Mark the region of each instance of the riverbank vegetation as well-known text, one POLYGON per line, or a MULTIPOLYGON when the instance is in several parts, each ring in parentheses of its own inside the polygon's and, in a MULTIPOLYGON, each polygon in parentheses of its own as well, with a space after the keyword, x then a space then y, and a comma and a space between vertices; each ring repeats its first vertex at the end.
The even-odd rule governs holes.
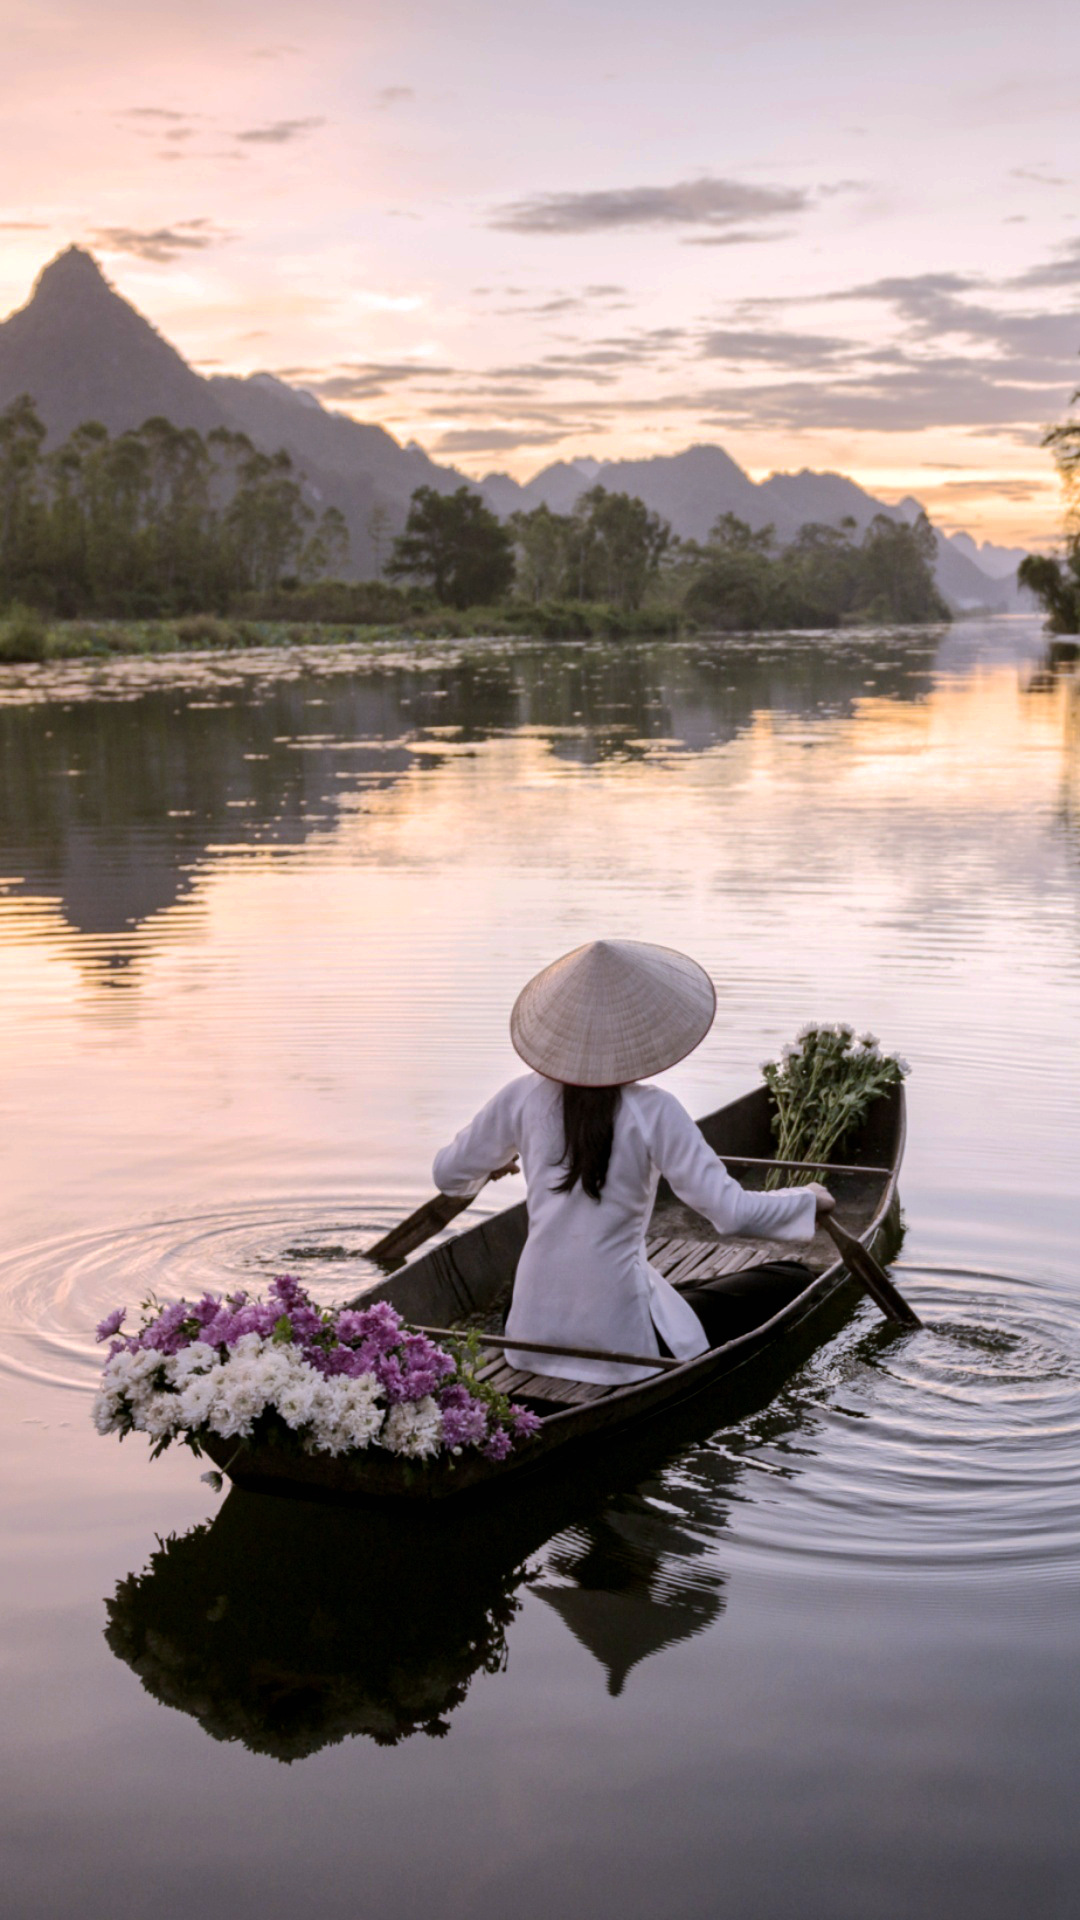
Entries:
MULTIPOLYGON (((1072 417, 1047 431, 1043 444, 1052 449, 1062 483, 1066 502, 1066 517, 1064 551, 1061 558, 1042 555, 1028 555, 1020 564, 1018 580, 1038 597, 1046 612, 1049 631, 1059 635, 1080 635, 1080 419, 1072 417)), ((1080 404, 1079 389, 1072 397, 1072 407, 1080 404)))
POLYGON ((90 421, 52 450, 32 401, 26 395, 0 416, 0 659, 25 661, 112 653, 279 644, 299 639, 362 639, 376 633, 440 637, 533 635, 548 639, 941 622, 950 616, 933 580, 934 535, 925 517, 913 524, 879 514, 860 537, 855 523, 805 526, 788 546, 726 513, 704 543, 678 539, 667 522, 634 496, 588 487, 568 515, 543 506, 501 522, 468 486, 447 494, 419 487, 379 580, 347 581, 348 535, 344 517, 331 505, 317 513, 287 453, 262 453, 244 435, 217 428, 206 436, 156 417, 118 436, 90 421))

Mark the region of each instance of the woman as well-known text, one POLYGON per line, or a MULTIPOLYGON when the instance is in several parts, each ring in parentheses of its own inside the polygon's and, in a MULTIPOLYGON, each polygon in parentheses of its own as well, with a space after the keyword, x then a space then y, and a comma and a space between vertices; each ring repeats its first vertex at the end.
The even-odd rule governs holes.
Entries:
MULTIPOLYGON (((434 1183, 445 1193, 463 1197, 521 1163, 528 1189, 529 1234, 518 1265, 506 1333, 524 1340, 651 1356, 660 1354, 659 1340, 680 1360, 703 1353, 710 1344, 694 1308, 646 1261, 645 1234, 661 1174, 680 1199, 710 1220, 717 1231, 797 1241, 811 1239, 818 1211, 830 1210, 833 1198, 819 1185, 750 1193, 730 1177, 684 1108, 669 1092, 639 1082, 675 1064, 702 1042, 715 1017, 716 995, 710 978, 694 961, 669 949, 634 941, 594 941, 559 959, 527 984, 513 1008, 510 1038, 532 1071, 504 1086, 434 1162, 434 1183)), ((647 1378, 649 1370, 603 1360, 564 1359, 508 1350, 509 1363, 530 1371, 602 1384, 647 1378)))

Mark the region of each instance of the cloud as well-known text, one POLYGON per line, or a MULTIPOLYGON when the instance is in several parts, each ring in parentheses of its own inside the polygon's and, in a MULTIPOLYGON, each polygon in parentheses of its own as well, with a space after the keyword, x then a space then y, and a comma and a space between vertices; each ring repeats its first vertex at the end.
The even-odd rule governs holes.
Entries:
POLYGON ((135 107, 121 110, 118 117, 143 121, 181 123, 190 121, 198 116, 177 110, 157 107, 135 107))
POLYGON ((475 428, 455 429, 442 435, 437 443, 436 450, 441 453, 456 453, 508 451, 519 447, 552 445, 565 437, 566 428, 552 427, 534 430, 518 430, 511 428, 475 428))
POLYGON ((411 86, 392 85, 380 89, 375 96, 376 109, 385 110, 416 99, 415 91, 411 86))
POLYGON ((1028 182, 1055 187, 1065 187, 1073 184, 1067 177, 1052 173, 1048 169, 1039 166, 1021 167, 1010 169, 1010 177, 1028 182))
POLYGON ((165 264, 187 253, 201 251, 231 239, 231 235, 219 229, 208 218, 199 218, 153 229, 114 227, 97 229, 91 237, 92 243, 106 251, 128 254, 155 264, 165 264))
POLYGON ((495 229, 530 234, 573 234, 630 228, 691 226, 728 229, 746 221, 804 212, 811 200, 805 189, 756 186, 732 180, 704 176, 668 186, 650 186, 581 192, 542 194, 497 208, 488 224, 495 229))
POLYGON ((836 336, 760 329, 714 329, 704 336, 701 347, 702 357, 721 359, 734 364, 757 362, 790 368, 818 368, 834 362, 838 356, 852 353, 852 342, 836 336))
POLYGON ((774 242, 792 237, 792 230, 777 228, 770 231, 757 231, 749 229, 733 229, 727 232, 685 236, 680 243, 685 246, 706 247, 721 247, 774 242))
POLYGON ((299 377, 306 388, 324 400, 358 400, 382 395, 396 385, 421 378, 445 378, 452 374, 453 369, 424 363, 366 363, 353 365, 328 374, 298 376, 296 370, 290 369, 278 377, 293 380, 299 377))
POLYGON ((325 121, 321 116, 292 119, 285 119, 238 132, 236 136, 241 142, 252 144, 284 144, 302 137, 306 134, 325 125, 325 121))
POLYGON ((46 231, 49 223, 41 221, 13 220, 0 220, 0 231, 46 231))
POLYGON ((1073 240, 1060 248, 1055 259, 1032 268, 1014 280, 1012 284, 1019 287, 1048 288, 1080 285, 1080 240, 1073 240))

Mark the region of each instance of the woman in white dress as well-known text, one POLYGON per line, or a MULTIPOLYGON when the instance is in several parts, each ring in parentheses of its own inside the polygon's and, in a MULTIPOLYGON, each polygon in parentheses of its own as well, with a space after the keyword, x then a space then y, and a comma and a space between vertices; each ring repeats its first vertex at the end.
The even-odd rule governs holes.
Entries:
MULTIPOLYGON (((532 1070, 506 1085, 434 1160, 434 1183, 445 1193, 464 1197, 520 1161, 527 1185, 528 1235, 517 1270, 506 1332, 523 1340, 651 1356, 665 1348, 682 1360, 704 1352, 710 1343, 694 1308, 646 1261, 645 1234, 661 1174, 680 1199, 710 1220, 718 1232, 809 1241, 818 1212, 830 1210, 833 1199, 821 1185, 752 1192, 742 1188, 708 1146, 692 1118, 671 1093, 639 1082, 672 1066, 700 1043, 712 1025, 717 1001, 711 979, 696 963, 671 950, 634 941, 595 941, 563 957, 527 983, 510 1018, 513 1046, 532 1070)), ((508 1350, 509 1363, 534 1372, 603 1384, 647 1378, 649 1370, 606 1360, 568 1359, 508 1350)))

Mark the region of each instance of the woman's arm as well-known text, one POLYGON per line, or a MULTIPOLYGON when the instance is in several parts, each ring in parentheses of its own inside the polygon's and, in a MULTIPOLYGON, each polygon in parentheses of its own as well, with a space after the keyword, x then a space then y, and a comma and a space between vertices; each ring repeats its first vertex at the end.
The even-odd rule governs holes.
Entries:
POLYGON ((733 1178, 707 1144, 696 1124, 674 1096, 657 1089, 649 1142, 652 1158, 679 1198, 709 1219, 720 1234, 740 1233, 783 1240, 809 1240, 813 1237, 818 1201, 815 1190, 807 1186, 766 1191, 747 1191, 733 1178))
POLYGON ((487 1179, 511 1170, 510 1164, 519 1150, 518 1119, 523 1082, 518 1080, 501 1089, 435 1158, 433 1169, 434 1184, 442 1192, 458 1198, 478 1192, 487 1179))

